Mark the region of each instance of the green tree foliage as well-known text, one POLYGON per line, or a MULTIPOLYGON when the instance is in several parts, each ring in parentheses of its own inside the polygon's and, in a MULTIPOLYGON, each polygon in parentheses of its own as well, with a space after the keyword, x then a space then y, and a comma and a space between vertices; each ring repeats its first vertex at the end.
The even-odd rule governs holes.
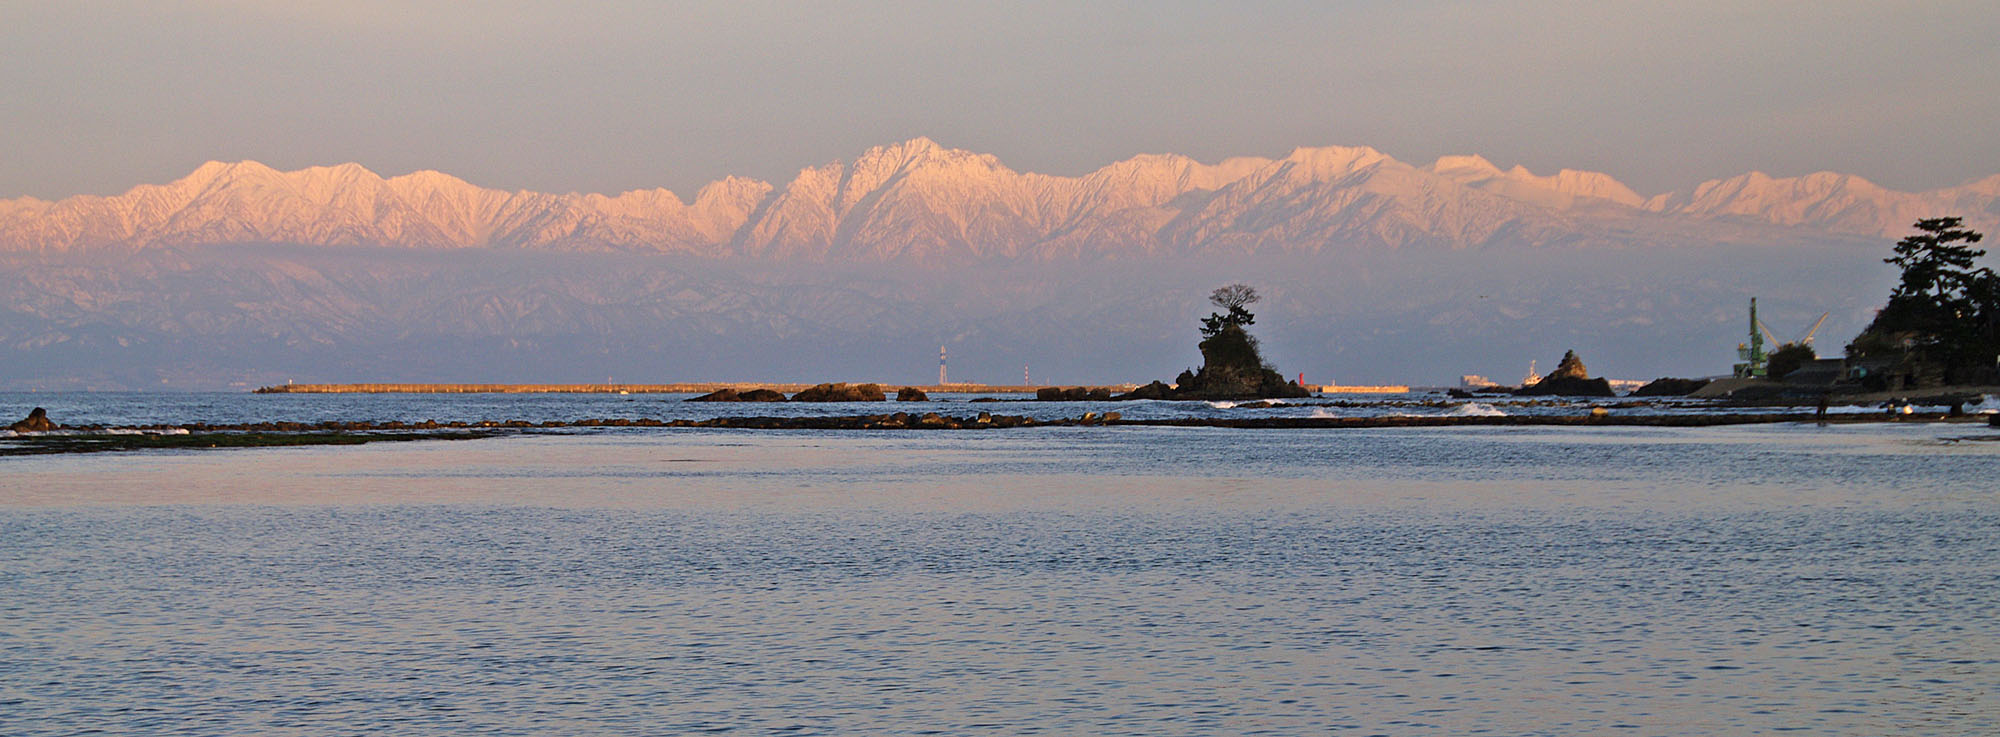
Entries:
POLYGON ((1767 375, 1773 378, 1781 378, 1795 370, 1807 362, 1817 359, 1817 355, 1810 345, 1800 342, 1784 343, 1767 357, 1767 375))
POLYGON ((1970 246, 1984 237, 1979 233, 1961 227, 1962 218, 1949 217, 1920 220, 1914 226, 1922 233, 1904 237, 1894 248, 1895 255, 1883 261, 1900 267, 1903 271, 1900 283, 1892 293, 1892 298, 1923 299, 1940 304, 1962 297, 1984 269, 1974 270, 1971 265, 1986 252, 1970 246))
POLYGON ((1311 395, 1304 387, 1287 380, 1263 360, 1258 341, 1246 329, 1256 320, 1246 307, 1258 301, 1259 296, 1253 288, 1240 284, 1232 284, 1215 290, 1210 297, 1211 303, 1221 310, 1202 320, 1200 349, 1205 363, 1198 371, 1183 372, 1176 384, 1176 396, 1184 398, 1221 399, 1302 397, 1311 395))
POLYGON ((1201 333, 1204 339, 1212 339, 1229 327, 1244 328, 1255 323, 1255 317, 1245 308, 1261 299, 1254 288, 1238 283, 1218 288, 1211 293, 1210 302, 1225 312, 1213 313, 1202 321, 1201 333))
POLYGON ((1225 325, 1203 339, 1198 345, 1207 367, 1232 367, 1251 368, 1264 366, 1258 341, 1239 325, 1225 325))
POLYGON ((1981 241, 1982 234, 1962 227, 1961 217, 1922 219, 1913 226, 1920 232, 1906 237, 1894 246, 1894 255, 1883 260, 1902 269, 1900 281, 1873 322, 1846 349, 1851 358, 1904 353, 1920 361, 1943 364, 1947 369, 1959 366, 1991 368, 2000 349, 2000 278, 1990 268, 1974 268, 1975 261, 1986 253, 1970 245, 1981 241))

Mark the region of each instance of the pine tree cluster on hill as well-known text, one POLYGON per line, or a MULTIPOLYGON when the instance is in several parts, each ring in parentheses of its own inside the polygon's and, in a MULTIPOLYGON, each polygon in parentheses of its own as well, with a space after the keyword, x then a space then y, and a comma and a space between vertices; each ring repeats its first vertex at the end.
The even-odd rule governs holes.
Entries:
POLYGON ((1901 278, 1881 312, 1846 348, 1849 359, 1893 368, 1916 383, 1990 383, 2000 379, 1995 360, 2000 359, 2000 277, 1991 268, 1974 266, 1986 252, 1971 246, 1984 236, 1963 226, 1961 217, 1921 219, 1913 225, 1919 232, 1901 239, 1885 262, 1902 268, 1901 278))

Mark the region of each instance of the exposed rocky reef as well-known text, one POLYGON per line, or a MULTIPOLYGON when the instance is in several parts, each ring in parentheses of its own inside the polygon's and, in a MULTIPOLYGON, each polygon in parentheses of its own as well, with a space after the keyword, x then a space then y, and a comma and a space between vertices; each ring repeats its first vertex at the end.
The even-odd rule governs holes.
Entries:
POLYGON ((10 425, 8 429, 18 433, 46 432, 58 429, 60 427, 48 419, 46 410, 41 407, 34 407, 27 417, 10 425))
MULTIPOLYGON (((878 384, 822 383, 794 394, 789 401, 800 402, 874 402, 887 401, 887 396, 878 384)), ((772 389, 760 388, 745 390, 727 388, 685 400, 691 402, 788 402, 785 395, 772 389)), ((899 401, 929 401, 923 392, 912 387, 906 387, 896 394, 899 401)))
POLYGON ((823 383, 797 393, 790 400, 796 402, 876 402, 887 401, 887 397, 879 385, 873 383, 853 385, 842 383, 823 383))
POLYGON ((1132 391, 1113 397, 1119 400, 1163 400, 1174 399, 1174 387, 1163 382, 1155 380, 1132 391))
MULTIPOLYGON (((659 424, 670 427, 826 430, 917 429, 951 430, 1049 426, 1097 425, 1121 420, 1120 413, 1112 412, 1102 414, 1087 412, 1076 418, 1041 420, 1026 416, 1000 415, 984 412, 968 417, 953 417, 934 412, 920 413, 897 412, 867 415, 812 417, 725 417, 702 420, 678 420, 659 424)), ((616 425, 619 421, 603 421, 608 425, 616 425)), ((578 425, 591 426, 590 420, 578 425)), ((636 426, 644 421, 632 421, 636 426)))
POLYGON ((726 388, 711 393, 686 400, 692 402, 781 402, 786 401, 785 395, 774 390, 759 388, 740 391, 732 388, 726 388))
POLYGON ((1589 377, 1587 368, 1572 349, 1565 353, 1556 369, 1535 384, 1516 390, 1513 394, 1521 396, 1587 396, 1614 397, 1616 393, 1606 379, 1589 377))
POLYGON ((1112 401, 1115 397, 1108 389, 1085 387, 1044 387, 1037 390, 1036 395, 1036 401, 1112 401))

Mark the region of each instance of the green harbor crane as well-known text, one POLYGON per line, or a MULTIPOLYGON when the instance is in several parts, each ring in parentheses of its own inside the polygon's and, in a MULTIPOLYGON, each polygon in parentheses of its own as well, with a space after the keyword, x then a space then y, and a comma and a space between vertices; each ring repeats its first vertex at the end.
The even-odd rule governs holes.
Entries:
POLYGON ((1752 297, 1750 301, 1749 316, 1749 341, 1738 345, 1738 357, 1742 362, 1734 365, 1734 377, 1739 378, 1763 378, 1767 376, 1768 355, 1765 350, 1764 337, 1761 324, 1757 317, 1756 298, 1752 297))

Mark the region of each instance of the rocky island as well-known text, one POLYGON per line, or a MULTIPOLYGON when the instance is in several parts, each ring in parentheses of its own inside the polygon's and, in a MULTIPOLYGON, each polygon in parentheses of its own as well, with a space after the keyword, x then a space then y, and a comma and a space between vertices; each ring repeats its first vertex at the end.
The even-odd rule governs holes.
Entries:
POLYGON ((1233 284, 1214 290, 1209 301, 1222 310, 1203 319, 1200 331, 1203 339, 1198 345, 1203 357, 1201 369, 1184 371, 1171 386, 1157 380, 1115 399, 1225 400, 1295 398, 1311 396, 1311 392, 1299 384, 1287 380, 1263 359, 1256 339, 1246 330, 1256 319, 1247 307, 1261 299, 1253 288, 1242 284, 1233 284))
POLYGON ((1605 378, 1590 378, 1587 368, 1573 350, 1567 350, 1555 370, 1538 382, 1514 391, 1516 396, 1581 396, 1614 397, 1616 393, 1605 378))

